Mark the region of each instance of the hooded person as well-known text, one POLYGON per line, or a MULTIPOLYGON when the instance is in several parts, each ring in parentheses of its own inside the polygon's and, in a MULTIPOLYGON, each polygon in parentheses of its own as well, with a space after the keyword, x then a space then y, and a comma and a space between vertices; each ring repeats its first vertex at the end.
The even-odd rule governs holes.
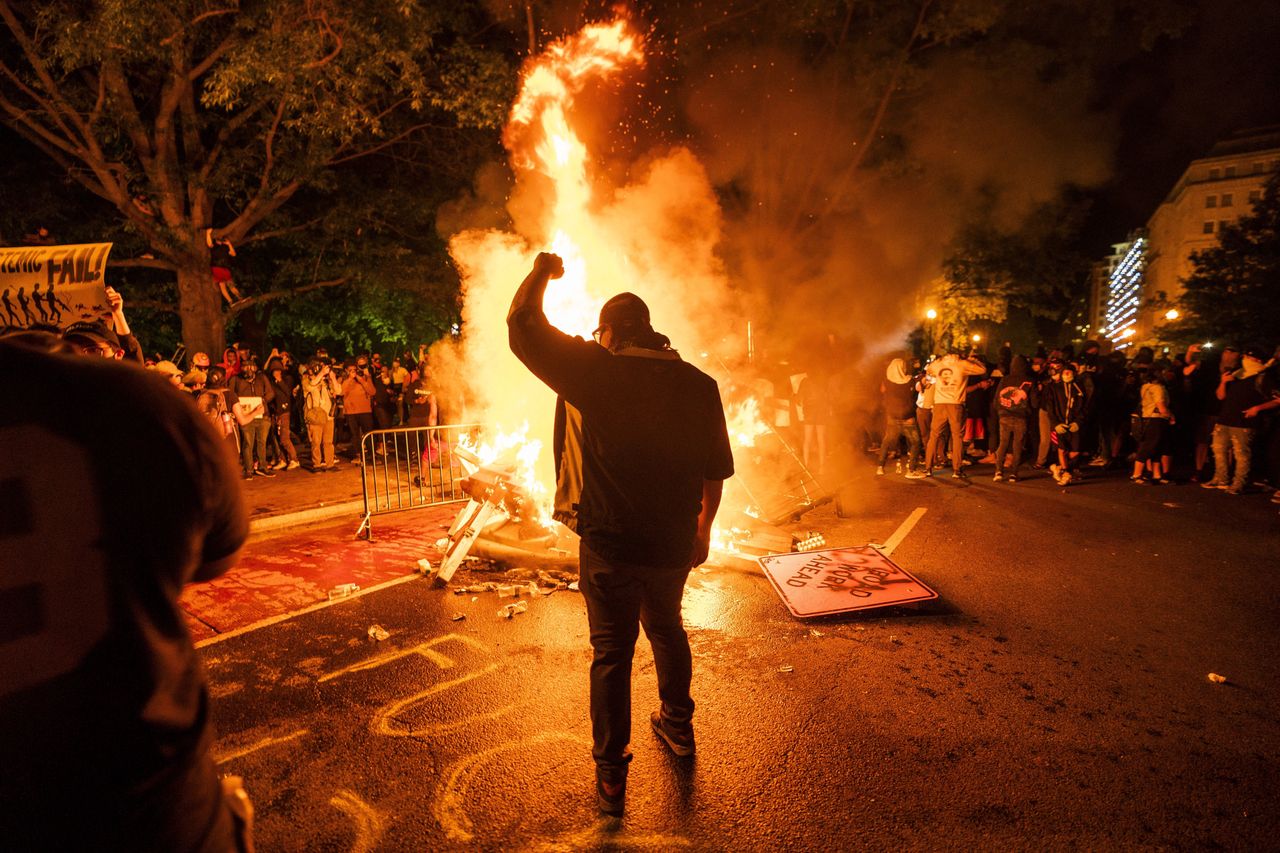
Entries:
MULTIPOLYGON (((903 358, 895 358, 890 361, 880 388, 885 416, 884 436, 881 443, 876 473, 882 476, 889 451, 898 449, 901 439, 905 438, 908 444, 906 472, 907 476, 916 479, 916 465, 921 449, 921 438, 916 419, 916 404, 914 383, 903 358)), ((897 473, 903 473, 902 459, 899 455, 897 473)))
POLYGON ((1086 397, 1084 391, 1076 381, 1076 367, 1070 363, 1063 363, 1058 376, 1045 393, 1045 403, 1054 440, 1057 444, 1058 462, 1050 466, 1051 474, 1060 485, 1066 485, 1071 481, 1073 464, 1079 454, 1082 427, 1086 414, 1086 397))
POLYGON ((689 569, 705 561, 724 480, 734 473, 724 412, 715 380, 682 360, 667 338, 652 329, 648 307, 635 293, 618 294, 603 305, 593 342, 567 335, 550 324, 541 305, 549 281, 564 274, 559 257, 543 252, 515 294, 507 317, 510 348, 530 371, 559 395, 555 460, 561 475, 580 477, 572 505, 580 538, 580 588, 586 604, 593 656, 590 672, 590 699, 597 806, 610 816, 623 814, 631 732, 631 675, 634 650, 641 621, 654 651, 660 707, 649 716, 654 732, 677 757, 693 755, 692 655, 679 610, 689 569))
POLYGON ((995 455, 996 470, 993 476, 995 483, 1005 479, 1010 483, 1016 483, 1029 421, 1033 409, 1038 403, 1037 385, 1028 368, 1027 361, 1022 355, 1012 357, 1008 374, 1002 378, 996 394, 996 406, 999 423, 999 442, 995 455), (1010 467, 1005 468, 1005 460, 1012 456, 1010 467))

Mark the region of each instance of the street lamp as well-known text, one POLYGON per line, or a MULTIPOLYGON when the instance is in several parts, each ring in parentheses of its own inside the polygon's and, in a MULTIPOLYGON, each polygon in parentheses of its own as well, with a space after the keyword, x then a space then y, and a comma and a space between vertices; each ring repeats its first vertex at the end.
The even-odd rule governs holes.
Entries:
POLYGON ((1171 321, 1178 319, 1180 315, 1177 309, 1172 309, 1172 308, 1165 313, 1165 319, 1171 321))
POLYGON ((981 342, 981 335, 977 333, 971 334, 971 340, 975 343, 981 342))
POLYGON ((937 312, 934 308, 929 308, 925 313, 926 319, 933 320, 937 318, 937 312))

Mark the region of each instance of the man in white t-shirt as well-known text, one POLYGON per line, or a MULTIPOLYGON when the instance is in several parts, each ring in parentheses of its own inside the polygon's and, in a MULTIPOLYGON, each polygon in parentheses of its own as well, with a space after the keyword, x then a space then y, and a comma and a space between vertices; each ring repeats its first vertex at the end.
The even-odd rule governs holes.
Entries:
POLYGON ((933 461, 943 429, 949 426, 951 435, 953 478, 962 480, 965 476, 962 469, 964 405, 966 394, 968 377, 984 375, 988 370, 976 357, 968 359, 961 358, 958 353, 951 352, 927 365, 926 372, 935 379, 932 422, 925 455, 925 474, 931 475, 933 461))

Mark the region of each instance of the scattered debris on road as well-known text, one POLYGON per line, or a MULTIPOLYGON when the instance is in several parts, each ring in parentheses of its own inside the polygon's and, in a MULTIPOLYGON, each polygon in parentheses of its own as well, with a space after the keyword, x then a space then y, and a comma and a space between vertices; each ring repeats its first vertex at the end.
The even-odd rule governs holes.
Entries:
POLYGON ((499 618, 511 619, 515 614, 527 612, 528 608, 527 602, 522 600, 511 604, 504 605, 498 612, 499 618))
POLYGON ((466 613, 457 612, 452 615, 452 621, 462 621, 466 619, 466 613))
POLYGON ((335 587, 328 592, 328 596, 329 600, 333 600, 351 596, 360 590, 359 585, 354 583, 346 583, 335 587))
POLYGON ((794 671, 794 667, 789 664, 785 664, 778 667, 778 672, 783 673, 790 673, 794 671))
POLYGON ((389 638, 390 634, 382 626, 375 624, 368 628, 367 635, 372 639, 379 642, 383 641, 389 638))
POLYGON ((1218 684, 1224 684, 1228 682, 1228 680, 1225 676, 1212 672, 1208 674, 1208 680, 1213 683, 1218 684))

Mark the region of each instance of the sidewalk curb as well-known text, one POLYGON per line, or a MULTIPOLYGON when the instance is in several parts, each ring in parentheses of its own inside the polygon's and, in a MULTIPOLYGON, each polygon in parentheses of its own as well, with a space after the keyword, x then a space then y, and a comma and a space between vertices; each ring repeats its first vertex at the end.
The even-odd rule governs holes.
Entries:
POLYGON ((249 526, 250 535, 258 535, 347 516, 351 518, 353 525, 357 524, 364 506, 362 498, 328 505, 323 505, 299 511, 278 514, 255 518, 251 518, 249 526))

